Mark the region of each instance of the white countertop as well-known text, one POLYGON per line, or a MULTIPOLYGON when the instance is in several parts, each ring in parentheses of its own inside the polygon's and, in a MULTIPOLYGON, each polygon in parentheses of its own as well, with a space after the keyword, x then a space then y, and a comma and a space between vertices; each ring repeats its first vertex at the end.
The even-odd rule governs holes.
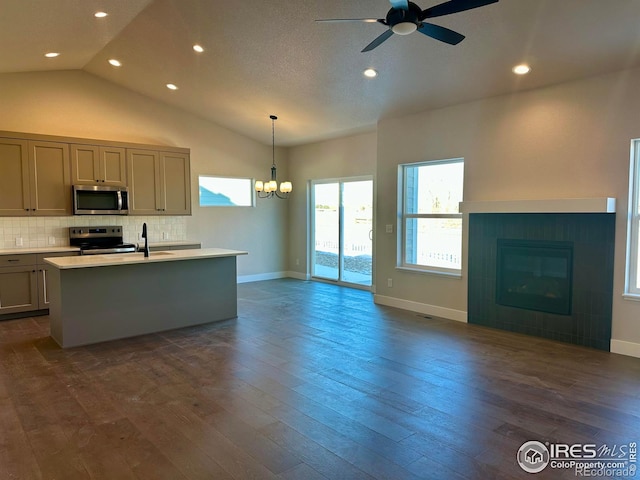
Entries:
POLYGON ((78 256, 68 257, 60 257, 44 258, 46 262, 59 269, 71 269, 125 265, 158 262, 189 260, 244 255, 248 254, 248 252, 218 248, 206 248, 204 249, 193 249, 169 251, 161 251, 151 252, 149 257, 145 258, 143 253, 134 253, 78 256))
POLYGON ((51 247, 44 247, 22 248, 18 248, 0 249, 0 255, 25 254, 57 253, 62 252, 79 252, 80 249, 77 247, 65 246, 61 246, 57 247, 53 246, 51 247))
MULTIPOLYGON (((158 242, 149 242, 149 247, 154 248, 158 248, 174 246, 195 245, 199 245, 202 243, 198 241, 162 241, 158 242)), ((142 246, 144 245, 144 241, 138 241, 137 243, 142 246)))

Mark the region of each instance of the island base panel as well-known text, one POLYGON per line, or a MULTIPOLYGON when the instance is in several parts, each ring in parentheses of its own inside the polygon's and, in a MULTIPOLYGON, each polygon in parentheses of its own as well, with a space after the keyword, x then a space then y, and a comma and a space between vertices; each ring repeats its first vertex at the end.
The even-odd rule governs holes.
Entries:
POLYGON ((229 319, 237 317, 237 297, 236 256, 173 262, 161 262, 76 269, 51 269, 50 315, 51 335, 59 345, 66 348, 229 319))

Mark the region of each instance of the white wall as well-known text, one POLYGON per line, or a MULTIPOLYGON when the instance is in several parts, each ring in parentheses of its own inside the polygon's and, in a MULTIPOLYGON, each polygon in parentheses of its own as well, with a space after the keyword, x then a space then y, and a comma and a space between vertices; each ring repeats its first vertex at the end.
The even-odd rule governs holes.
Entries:
POLYGON ((396 235, 384 233, 384 224, 396 224, 397 165, 401 163, 461 157, 465 158, 465 201, 597 197, 617 197, 616 240, 613 317, 613 339, 640 345, 640 303, 621 299, 624 286, 629 158, 630 140, 640 137, 640 69, 619 73, 506 96, 498 97, 400 118, 381 121, 378 126, 378 197, 376 241, 376 274, 378 278, 394 278, 393 289, 378 281, 377 292, 382 296, 465 313, 467 308, 467 246, 463 250, 463 276, 461 280, 395 270, 396 235))
MULTIPOLYGON (((186 224, 186 239, 202 242, 203 247, 224 247, 249 251, 249 256, 238 257, 238 274, 244 276, 270 274, 286 271, 286 260, 282 246, 286 244, 287 202, 259 201, 257 208, 199 208, 198 203, 198 174, 212 174, 261 178, 270 176, 271 148, 195 116, 122 88, 81 71, 0 74, 0 103, 2 107, 0 118, 0 130, 183 147, 191 148, 192 200, 193 216, 175 222, 181 225, 186 224)), ((280 174, 286 175, 286 156, 279 149, 276 156, 280 174)), ((152 226, 151 231, 159 230, 163 217, 144 217, 152 226)), ((265 127, 269 128, 267 111, 265 127)))
POLYGON ((308 213, 308 180, 374 174, 376 194, 375 278, 394 278, 392 289, 377 281, 377 294, 417 308, 428 305, 441 312, 467 312, 466 245, 463 250, 464 273, 461 280, 396 271, 396 234, 383 233, 385 224, 396 224, 397 164, 457 157, 465 157, 465 200, 535 199, 612 196, 618 198, 613 315, 613 338, 640 355, 640 303, 623 300, 629 156, 629 140, 640 137, 640 69, 620 73, 446 108, 379 122, 378 131, 276 151, 279 177, 292 179, 295 188, 289 201, 258 200, 258 208, 234 209, 206 209, 197 207, 197 174, 234 175, 261 178, 269 175, 271 148, 174 108, 126 90, 82 72, 54 72, 0 75, 0 99, 3 106, 0 130, 15 131, 187 147, 191 148, 193 216, 186 219, 187 239, 201 241, 204 247, 216 246, 249 250, 250 256, 239 258, 239 275, 258 277, 288 270, 303 277, 307 271, 308 213))
POLYGON ((359 134, 291 148, 289 152, 289 162, 294 188, 290 199, 289 216, 290 232, 288 250, 288 263, 293 276, 303 279, 309 272, 308 256, 309 228, 309 180, 330 179, 371 175, 375 177, 376 153, 376 132, 359 134))

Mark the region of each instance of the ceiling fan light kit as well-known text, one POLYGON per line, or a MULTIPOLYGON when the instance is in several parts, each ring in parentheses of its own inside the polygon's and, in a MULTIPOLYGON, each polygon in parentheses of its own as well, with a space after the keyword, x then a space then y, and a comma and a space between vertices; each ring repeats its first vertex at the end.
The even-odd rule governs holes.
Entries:
POLYGON ((407 35, 417 30, 417 25, 411 22, 403 22, 393 26, 392 29, 393 33, 400 35, 407 35))
POLYGON ((407 0, 389 0, 392 7, 384 19, 363 18, 359 19, 334 19, 316 20, 320 22, 343 22, 354 21, 370 23, 379 23, 388 27, 387 31, 381 34, 362 50, 362 52, 371 51, 395 34, 400 35, 408 35, 416 31, 447 44, 455 45, 461 42, 466 36, 447 28, 423 21, 427 19, 456 13, 488 5, 500 0, 451 0, 423 10, 416 4, 407 0))

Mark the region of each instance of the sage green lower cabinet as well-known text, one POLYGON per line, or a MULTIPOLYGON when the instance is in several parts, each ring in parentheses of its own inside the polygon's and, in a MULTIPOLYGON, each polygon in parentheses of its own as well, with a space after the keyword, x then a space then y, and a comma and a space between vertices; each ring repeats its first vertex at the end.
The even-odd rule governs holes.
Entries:
POLYGON ((0 267, 0 315, 24 312, 38 310, 37 280, 36 282, 36 268, 35 261, 33 265, 29 265, 0 267))
POLYGON ((49 309, 48 282, 51 266, 42 259, 49 257, 68 256, 79 255, 74 252, 54 252, 56 253, 19 254, 0 255, 0 319, 6 314, 8 319, 16 314, 36 312, 49 309))

